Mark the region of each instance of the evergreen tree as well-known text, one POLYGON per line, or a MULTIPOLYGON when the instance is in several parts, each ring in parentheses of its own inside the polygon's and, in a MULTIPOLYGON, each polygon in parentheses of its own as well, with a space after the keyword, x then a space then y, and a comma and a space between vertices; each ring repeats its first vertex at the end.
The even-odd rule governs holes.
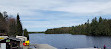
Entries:
POLYGON ((91 27, 91 34, 94 35, 95 35, 95 34, 97 31, 97 26, 98 24, 96 16, 93 20, 92 18, 91 27))
POLYGON ((17 35, 20 35, 21 36, 23 32, 22 27, 22 25, 20 19, 19 14, 17 14, 17 35))
POLYGON ((102 17, 99 17, 99 19, 98 28, 97 28, 99 32, 98 31, 97 35, 103 35, 104 31, 104 26, 102 17))
POLYGON ((99 19, 99 23, 101 23, 103 20, 101 16, 99 19))
POLYGON ((24 29, 24 36, 27 37, 28 41, 29 39, 29 35, 27 29, 24 29))
POLYGON ((91 29, 89 21, 89 20, 88 18, 86 25, 86 31, 87 33, 91 33, 91 29))

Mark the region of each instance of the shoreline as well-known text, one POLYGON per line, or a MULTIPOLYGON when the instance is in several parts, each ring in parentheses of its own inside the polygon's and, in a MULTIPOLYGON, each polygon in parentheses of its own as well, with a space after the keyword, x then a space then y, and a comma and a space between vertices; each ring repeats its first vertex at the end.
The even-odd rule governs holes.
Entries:
MULTIPOLYGON (((105 37, 111 37, 111 36, 106 35, 85 35, 87 36, 95 36, 99 37, 100 36, 105 36, 103 37, 107 36, 105 37)), ((28 33, 31 34, 47 34, 45 33, 28 33)), ((86 34, 69 34, 71 35, 84 35, 86 34)), ((63 33, 64 34, 68 34, 70 33, 63 33)), ((62 33, 61 33, 61 34, 62 34, 62 33)))

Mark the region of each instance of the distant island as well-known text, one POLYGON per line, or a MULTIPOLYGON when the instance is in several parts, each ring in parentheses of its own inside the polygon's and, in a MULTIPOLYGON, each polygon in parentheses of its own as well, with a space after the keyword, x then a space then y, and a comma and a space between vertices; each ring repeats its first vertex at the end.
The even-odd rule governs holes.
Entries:
MULTIPOLYGON (((68 27, 64 27, 58 28, 48 29, 44 32, 41 33, 50 34, 70 34, 77 35, 75 34, 80 35, 86 35, 99 36, 111 36, 111 19, 106 19, 101 17, 100 16, 98 20, 95 16, 95 19, 94 17, 90 23, 88 19, 87 22, 83 24, 76 26, 68 27)), ((38 33, 37 31, 36 33, 38 33)), ((35 32, 34 31, 34 33, 35 33, 35 32)), ((39 31, 39 33, 40 33, 40 32, 39 31)))
POLYGON ((44 32, 28 32, 29 34, 36 33, 46 33, 44 32))

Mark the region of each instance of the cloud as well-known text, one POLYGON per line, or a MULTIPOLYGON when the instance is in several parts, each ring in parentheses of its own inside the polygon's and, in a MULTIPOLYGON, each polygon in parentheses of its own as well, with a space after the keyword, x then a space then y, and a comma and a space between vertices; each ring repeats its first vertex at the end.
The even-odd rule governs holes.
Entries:
POLYGON ((19 13, 21 18, 22 23, 24 28, 26 28, 30 31, 37 31, 35 30, 39 31, 42 30, 42 31, 47 29, 48 28, 60 27, 67 26, 65 27, 70 26, 81 24, 85 22, 86 21, 88 20, 86 19, 91 19, 96 16, 106 16, 104 17, 109 16, 106 18, 111 18, 109 17, 111 14, 110 15, 111 11, 111 1, 109 0, 9 0, 11 1, 4 0, 0 0, 0 10, 1 12, 6 11, 7 11, 9 15, 14 15, 15 17, 17 13, 19 13))
MULTIPOLYGON (((69 5, 63 6, 63 7, 58 7, 53 9, 53 8, 51 10, 53 10, 53 11, 64 11, 64 12, 70 12, 70 13, 79 13, 79 14, 92 14, 93 13, 93 14, 96 14, 97 12, 102 12, 106 14, 108 14, 111 13, 111 10, 110 10, 111 9, 111 5, 110 4, 111 4, 111 2, 77 2, 77 3, 68 4, 69 5), (107 11, 107 12, 106 12, 107 11)), ((49 9, 50 10, 50 9, 49 9)))
MULTIPOLYGON (((14 12, 14 10, 17 12, 24 12, 24 10, 27 12, 33 10, 46 10, 61 11, 69 12, 80 13, 91 13, 89 12, 93 13, 91 12, 96 12, 106 9, 111 8, 110 3, 111 5, 111 1, 110 0, 106 0, 106 2, 103 0, 102 1, 101 3, 100 0, 96 1, 97 0, 91 1, 87 0, 81 1, 83 0, 73 0, 75 1, 71 0, 67 1, 68 0, 63 1, 65 0, 44 0, 46 1, 42 0, 11 0, 9 1, 5 0, 1 0, 1 1, 0 5, 1 9, 5 10, 9 8, 10 9, 13 9, 14 12), (19 3, 21 4, 18 4, 19 3)), ((9 10, 11 11, 12 11, 12 10, 9 10)))

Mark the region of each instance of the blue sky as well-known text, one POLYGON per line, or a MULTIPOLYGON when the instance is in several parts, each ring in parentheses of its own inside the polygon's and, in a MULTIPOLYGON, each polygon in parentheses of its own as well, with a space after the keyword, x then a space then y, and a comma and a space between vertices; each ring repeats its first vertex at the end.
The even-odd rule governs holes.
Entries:
POLYGON ((111 17, 110 18, 111 14, 111 0, 9 0, 11 1, 4 0, 0 0, 0 10, 1 12, 6 11, 7 11, 9 15, 14 15, 12 16, 16 17, 16 14, 19 13, 20 15, 21 21, 23 25, 23 28, 27 28, 29 32, 30 31, 44 31, 51 28, 64 27, 68 27, 77 25, 85 23, 89 18, 90 20, 95 17, 98 17, 103 16, 101 17, 110 19, 111 17))

